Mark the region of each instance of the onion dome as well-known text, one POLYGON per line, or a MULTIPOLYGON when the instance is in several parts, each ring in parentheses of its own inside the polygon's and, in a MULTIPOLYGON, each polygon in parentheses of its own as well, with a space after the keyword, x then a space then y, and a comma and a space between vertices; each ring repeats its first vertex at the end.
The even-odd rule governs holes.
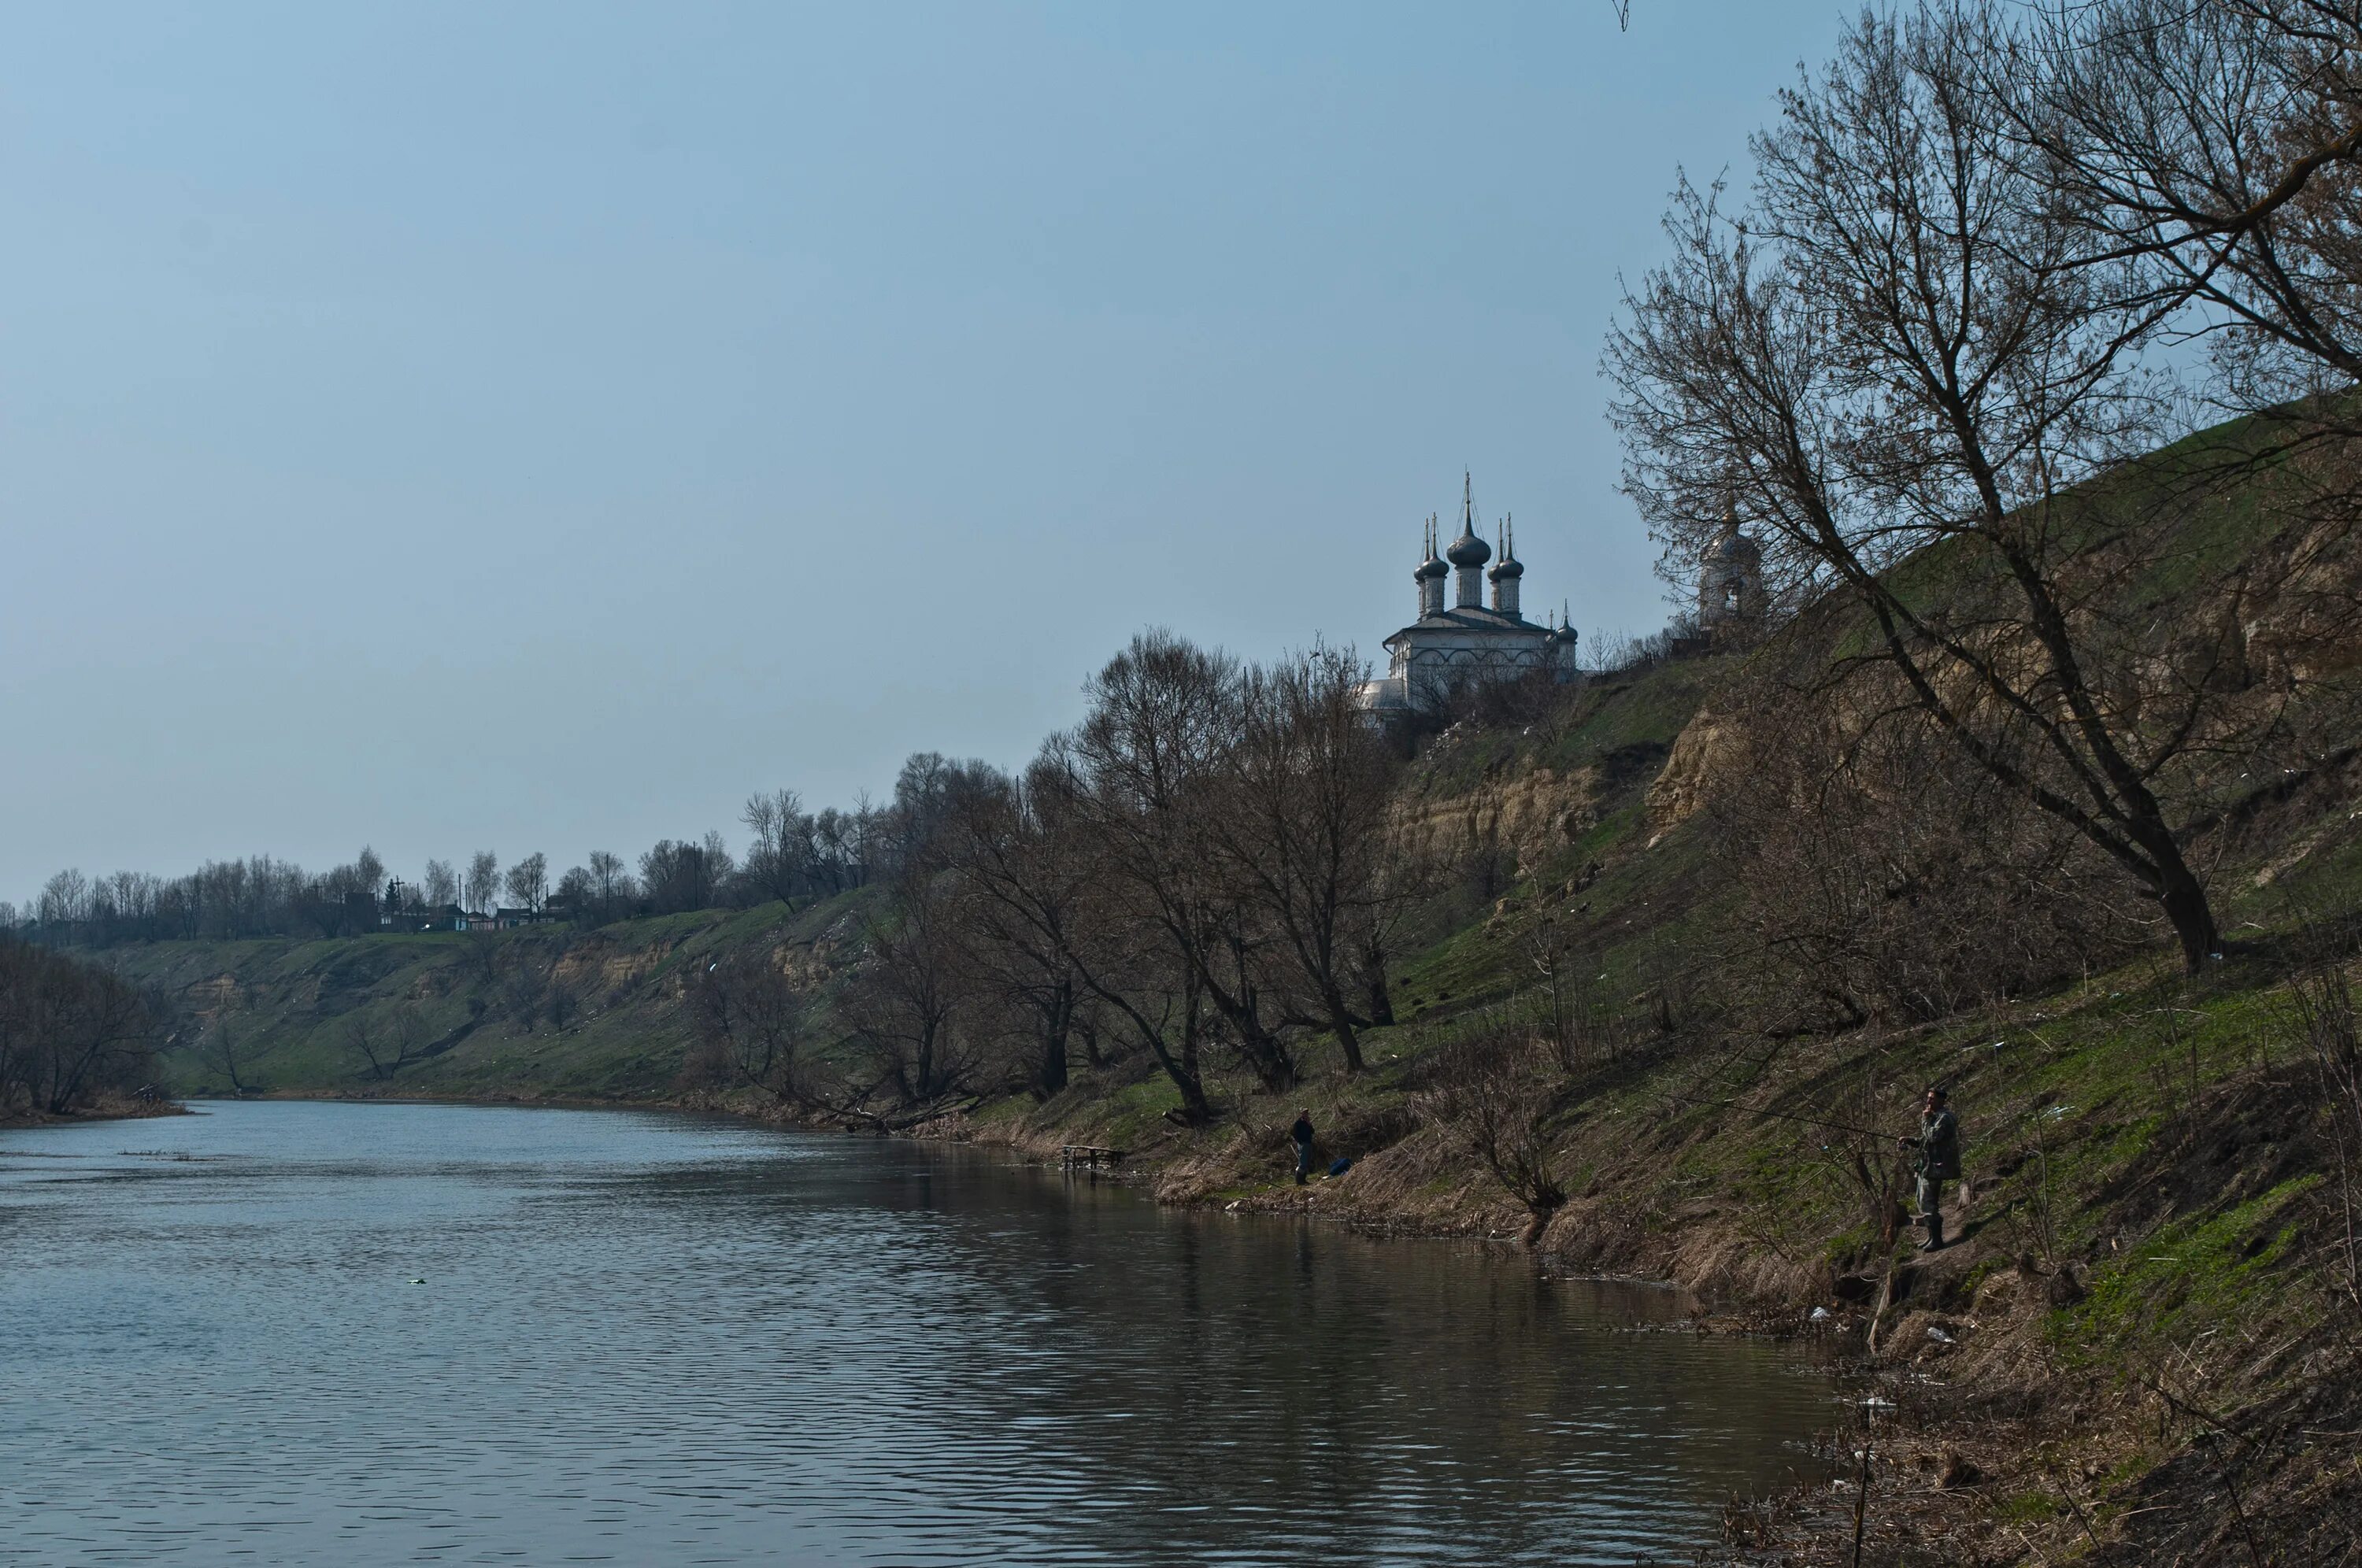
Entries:
POLYGON ((1562 612, 1551 632, 1547 640, 1552 646, 1574 645, 1578 639, 1578 635, 1571 624, 1571 619, 1562 612))
POLYGON ((1717 535, 1705 551, 1706 562, 1726 564, 1754 563, 1760 559, 1760 550, 1755 542, 1740 532, 1734 499, 1726 495, 1724 513, 1717 535))
POLYGON ((1499 561, 1488 574, 1489 580, 1496 583, 1506 579, 1516 580, 1522 577, 1524 567, 1514 556, 1514 536, 1508 521, 1505 519, 1501 535, 1501 550, 1499 561))
POLYGON ((1760 548, 1756 543, 1739 531, 1735 522, 1727 522, 1707 551, 1708 560, 1727 563, 1751 562, 1760 559, 1760 548))
POLYGON ((1468 475, 1463 472, 1463 515, 1462 531, 1446 550, 1446 558, 1453 567, 1468 571, 1483 567, 1492 555, 1491 547, 1473 533, 1473 486, 1468 475))
POLYGON ((1415 569, 1414 580, 1422 581, 1443 579, 1449 575, 1450 569, 1437 555, 1435 525, 1432 516, 1429 521, 1425 539, 1425 558, 1415 569))

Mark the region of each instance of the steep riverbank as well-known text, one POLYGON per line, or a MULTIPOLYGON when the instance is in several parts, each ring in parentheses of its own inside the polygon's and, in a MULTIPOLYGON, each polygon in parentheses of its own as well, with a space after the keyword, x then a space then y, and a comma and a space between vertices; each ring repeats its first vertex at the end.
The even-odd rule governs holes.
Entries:
MULTIPOLYGON (((1872 1408, 1876 1493, 1864 1524, 1885 1562, 2155 1561, 2213 1562, 2255 1532, 2268 1562, 2336 1562, 2354 1545, 2356 1438, 2332 1413, 2356 1393, 2345 1206, 2316 1060, 2295 1019, 2303 1005, 2271 953, 2257 951, 2197 986, 2139 968, 2099 977, 2034 1007, 1999 1008, 1915 1032, 1793 1044, 1771 1064, 1700 1065, 1638 1051, 1595 1066, 1552 1149, 1567 1194, 1534 1249, 1545 1270, 1661 1278, 1701 1293, 1731 1328, 1838 1337, 1885 1405, 1872 1408), (1831 1095, 1873 1076, 1882 1084, 1948 1079, 1968 1125, 1968 1183, 1951 1215, 1953 1245, 1915 1255, 1893 1202, 1902 1176, 1891 1147, 1826 1121, 1842 1105, 1882 1132, 1910 1126, 1903 1097, 1831 1095), (2233 1491, 2265 1518, 2241 1520, 2233 1491)), ((1285 1096, 1241 1095, 1225 1128, 1198 1132, 1160 1124, 1120 1097, 994 1108, 966 1120, 958 1133, 1050 1158, 1065 1142, 1123 1146, 1134 1179, 1172 1203, 1282 1210, 1386 1229, 1516 1238, 1533 1220, 1464 1143, 1418 1122, 1421 1058, 1409 1057, 1359 1080, 1328 1079, 1285 1096), (1321 1159, 1351 1158, 1347 1172, 1297 1189, 1286 1175, 1286 1125, 1300 1102, 1322 1132, 1321 1159)), ((1847 1560, 1853 1494, 1838 1488, 1733 1516, 1735 1538, 1799 1564, 1847 1560)))
MULTIPOLYGON (((181 1090, 677 1104, 993 1143, 1043 1161, 1076 1143, 1123 1151, 1123 1176, 1173 1206, 1301 1213, 1376 1229, 1523 1241, 1546 1270, 1664 1279, 1696 1290, 1746 1326, 1847 1336, 1886 1390, 1875 1411, 1880 1506, 1862 1517, 1893 1562, 2340 1562, 2362 1514, 2362 1439, 2327 1411, 2356 1386, 2362 1292, 2362 1055, 2356 1042, 2362 853, 2355 647, 2279 613, 2247 622, 2224 703, 2273 713, 2272 750, 2211 749, 2174 782, 2224 941, 2186 976, 2156 907, 2091 848, 1959 777, 1953 754, 1883 738, 1825 675, 1860 654, 1854 628, 1830 614, 1803 616, 1766 645, 1640 662, 1574 690, 1535 690, 1416 741, 1386 816, 1407 894, 1355 1075, 1325 1026, 1292 1021, 1280 1063, 1210 1025, 1196 1032, 1208 1110, 1196 1116, 1142 1041, 1106 1028, 1058 1036, 1067 1081, 1044 1099, 1022 1008, 987 997, 957 1081, 928 1088, 846 1010, 899 918, 880 889, 568 931, 125 946, 104 956, 186 1021, 169 1080, 181 1090), (1914 1253, 1899 1137, 1926 1084, 1950 1085, 1967 1132, 1967 1179, 1943 1252, 1914 1253), (714 973, 766 981, 760 1070, 718 1042, 697 988, 714 973), (1284 1130, 1308 1109, 1334 1176, 1294 1186, 1284 1130), (787 1050, 826 1092, 804 1095, 774 1069, 787 1050)), ((2236 506, 2198 519, 2180 556, 2115 590, 2132 622, 2166 625, 2190 572, 2234 569, 2253 519, 2236 506)), ((1833 1553, 1828 1494, 1732 1524, 1799 1562, 1833 1553)), ((1945 560, 1908 568, 1940 601, 1945 560)))

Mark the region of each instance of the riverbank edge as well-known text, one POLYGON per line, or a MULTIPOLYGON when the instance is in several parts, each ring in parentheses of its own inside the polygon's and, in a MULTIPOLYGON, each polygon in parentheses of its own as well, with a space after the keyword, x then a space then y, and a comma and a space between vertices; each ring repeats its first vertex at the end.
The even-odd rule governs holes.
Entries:
POLYGON ((116 1121, 193 1114, 183 1101, 167 1099, 141 1100, 127 1097, 107 1096, 86 1107, 62 1115, 36 1110, 0 1116, 0 1132, 77 1125, 91 1122, 116 1121))
MULTIPOLYGON (((1127 1151, 1118 1165, 1090 1166, 1092 1179, 1138 1190, 1162 1207, 1198 1212, 1255 1213, 1336 1224, 1373 1237, 1478 1242, 1525 1251, 1546 1276, 1645 1286, 1681 1292, 1698 1310, 1675 1325, 1692 1331, 1845 1345, 1849 1331, 1858 1345, 1861 1328, 1850 1313, 1816 1322, 1809 1317, 1816 1297, 1745 1295, 1716 1287, 1732 1276, 1728 1267, 1683 1267, 1702 1255, 1727 1263, 1733 1237, 1716 1229, 1701 1247, 1683 1247, 1662 1256, 1653 1267, 1639 1254, 1595 1247, 1569 1250, 1557 1225, 1538 1248, 1520 1242, 1524 1214, 1473 1167, 1448 1198, 1403 1203, 1321 1174, 1297 1188, 1275 1166, 1265 1190, 1208 1187, 1209 1168, 1232 1176, 1220 1152, 1192 1146, 1188 1135, 1176 1129, 1157 1145, 1127 1151)), ((1083 1140, 1077 1129, 955 1112, 889 1132, 857 1127, 724 1092, 695 1091, 653 1096, 583 1096, 511 1089, 441 1094, 389 1084, 326 1090, 286 1089, 243 1096, 193 1096, 189 1101, 410 1103, 563 1110, 638 1110, 718 1116, 750 1124, 817 1135, 897 1138, 997 1151, 1035 1166, 1060 1167, 1065 1149, 1083 1140)))

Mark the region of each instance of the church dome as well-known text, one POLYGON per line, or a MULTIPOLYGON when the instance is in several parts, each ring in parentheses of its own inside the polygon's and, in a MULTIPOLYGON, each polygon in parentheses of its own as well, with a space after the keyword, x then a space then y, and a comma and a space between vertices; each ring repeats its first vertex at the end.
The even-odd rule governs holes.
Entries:
POLYGON ((1561 622, 1550 634, 1548 640, 1554 645, 1571 645, 1576 642, 1578 635, 1569 623, 1561 622))
POLYGON ((1523 564, 1512 557, 1505 557, 1488 574, 1491 580, 1497 581, 1507 579, 1520 579, 1523 574, 1523 564))
POLYGON ((1462 525, 1460 534, 1446 549, 1446 558, 1453 567, 1467 570, 1483 567, 1492 555, 1492 547, 1473 534, 1473 484, 1467 473, 1463 472, 1462 525))
POLYGON ((1760 547, 1739 530, 1735 521, 1726 520, 1716 537, 1705 552, 1708 561, 1724 563, 1754 562, 1760 558, 1760 547))
POLYGON ((1424 558, 1414 570, 1414 580, 1422 583, 1449 577, 1449 568, 1438 558, 1436 545, 1438 532, 1434 516, 1430 515, 1427 521, 1423 534, 1424 558))

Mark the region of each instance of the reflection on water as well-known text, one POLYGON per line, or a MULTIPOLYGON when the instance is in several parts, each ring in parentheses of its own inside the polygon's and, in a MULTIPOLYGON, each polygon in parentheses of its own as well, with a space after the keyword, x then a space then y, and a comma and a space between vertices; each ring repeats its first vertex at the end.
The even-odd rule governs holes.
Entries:
POLYGON ((1374 1240, 1289 1221, 1161 1211, 1134 1194, 936 1146, 800 1136, 662 1114, 384 1105, 219 1105, 199 1117, 0 1133, 0 1562, 1605 1562, 1684 1557, 1712 1537, 1722 1500, 1779 1481, 1827 1408, 1821 1379, 1770 1347, 1614 1330, 1666 1308, 1655 1292, 1538 1282, 1517 1261, 1477 1247, 1374 1240))

